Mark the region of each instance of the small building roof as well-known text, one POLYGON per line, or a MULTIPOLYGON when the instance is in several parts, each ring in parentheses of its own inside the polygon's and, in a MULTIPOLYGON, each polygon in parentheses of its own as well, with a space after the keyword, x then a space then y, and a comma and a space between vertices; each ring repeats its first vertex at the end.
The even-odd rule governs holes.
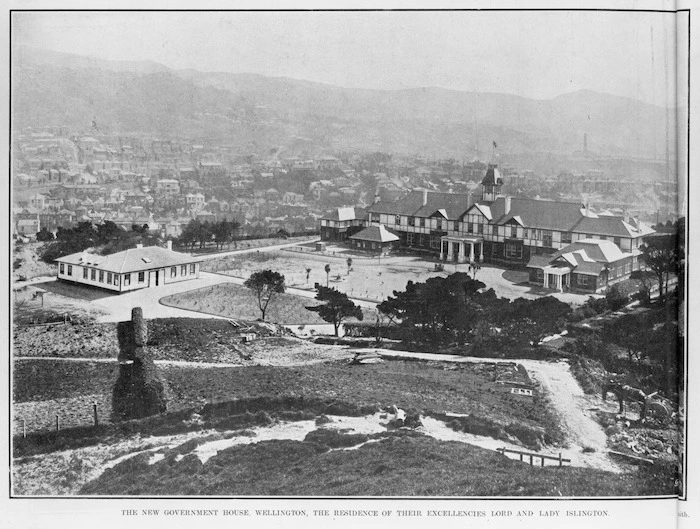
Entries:
POLYGON ((382 225, 370 226, 349 237, 351 239, 364 241, 385 243, 386 242, 392 242, 400 240, 398 236, 390 232, 382 225))
POLYGON ((368 214, 365 209, 357 207, 343 207, 339 208, 321 218, 325 220, 338 221, 360 220, 364 220, 368 218, 368 214))
POLYGON ((56 262, 76 265, 89 266, 96 269, 120 274, 124 273, 137 272, 193 263, 197 260, 190 255, 152 246, 148 247, 130 249, 105 256, 101 256, 85 252, 81 252, 69 255, 56 259, 56 262))

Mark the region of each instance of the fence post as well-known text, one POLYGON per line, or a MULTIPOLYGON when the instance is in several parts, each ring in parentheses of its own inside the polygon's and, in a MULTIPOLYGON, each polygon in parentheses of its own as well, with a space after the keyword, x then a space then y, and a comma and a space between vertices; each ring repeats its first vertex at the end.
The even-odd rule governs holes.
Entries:
POLYGON ((531 454, 529 457, 529 462, 532 467, 533 465, 533 457, 531 454))
POLYGON ((561 467, 563 464, 561 451, 559 454, 559 466, 561 467))
POLYGON ((98 417, 97 402, 93 402, 93 408, 94 422, 94 426, 97 427, 98 425, 98 417))
POLYGON ((541 467, 544 467, 545 465, 545 458, 543 457, 541 457, 541 467))
POLYGON ((520 453, 520 461, 523 462, 523 455, 524 454, 520 453))
POLYGON ((55 416, 55 422, 56 432, 60 431, 59 430, 59 416, 57 413, 55 416))
POLYGON ((24 418, 22 421, 22 424, 23 438, 26 438, 26 421, 24 418))

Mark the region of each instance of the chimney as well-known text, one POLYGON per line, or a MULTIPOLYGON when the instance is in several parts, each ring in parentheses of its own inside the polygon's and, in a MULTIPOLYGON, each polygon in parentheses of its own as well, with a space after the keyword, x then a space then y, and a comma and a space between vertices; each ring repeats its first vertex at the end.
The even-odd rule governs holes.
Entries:
POLYGON ((427 205, 428 191, 429 190, 425 189, 423 191, 423 200, 422 204, 423 206, 427 205))
POLYGON ((504 197, 505 209, 505 214, 507 214, 510 212, 511 208, 511 198, 510 196, 506 196, 504 197))
POLYGON ((172 240, 167 240, 166 242, 166 246, 167 250, 172 251, 172 240))
POLYGON ((140 249, 143 248, 143 244, 140 243, 136 245, 136 249, 140 249))
POLYGON ((380 201, 380 197, 378 193, 376 195, 375 193, 374 202, 375 204, 379 202, 380 201))

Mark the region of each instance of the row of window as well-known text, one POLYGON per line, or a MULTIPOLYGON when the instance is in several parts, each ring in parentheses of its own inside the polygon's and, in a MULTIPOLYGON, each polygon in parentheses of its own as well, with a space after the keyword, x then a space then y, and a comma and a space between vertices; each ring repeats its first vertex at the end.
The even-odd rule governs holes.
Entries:
POLYGON ((408 232, 407 235, 407 246, 415 246, 424 247, 425 245, 426 239, 428 239, 429 247, 432 249, 440 249, 440 244, 441 240, 440 237, 432 236, 425 234, 408 232))
MULTIPOLYGON (((576 280, 577 286, 582 287, 587 287, 589 282, 589 277, 585 275, 580 274, 576 274, 576 280)), ((537 282, 544 282, 544 271, 541 269, 537 269, 537 282)))
MULTIPOLYGON (((98 270, 93 268, 83 267, 83 279, 88 279, 101 283, 105 283, 109 285, 119 286, 120 278, 119 274, 98 270)), ((73 276, 73 266, 59 263, 59 273, 63 275, 73 276)), ((131 272, 123 275, 124 286, 131 286, 131 272)), ((188 269, 188 265, 180 265, 180 276, 187 276, 188 269)), ((138 272, 137 277, 138 283, 145 283, 145 272, 138 272)), ((177 277, 178 273, 177 267, 170 267, 170 277, 173 278, 177 277)), ((189 274, 192 275, 196 273, 196 264, 189 264, 189 274)))
MULTIPOLYGON (((474 222, 467 222, 467 233, 476 234, 490 234, 496 236, 508 236, 511 238, 516 238, 542 240, 545 246, 551 247, 553 242, 553 232, 549 230, 522 228, 520 236, 518 234, 518 226, 515 224, 504 226, 498 226, 474 222)), ((435 229, 442 230, 444 226, 447 231, 459 231, 459 221, 447 221, 443 223, 443 219, 436 219, 435 229)), ((420 217, 407 217, 408 226, 426 228, 426 218, 420 217), (415 223, 418 218, 418 224, 415 223)), ((595 236, 591 234, 584 234, 582 238, 598 238, 601 240, 612 240, 616 245, 621 246, 621 238, 617 237, 595 236)), ((572 232, 561 232, 561 242, 564 244, 571 244, 573 240, 573 236, 572 232)), ((401 225, 401 215, 395 215, 393 219, 396 226, 401 225)), ((380 222, 379 214, 372 214, 371 222, 380 222)))

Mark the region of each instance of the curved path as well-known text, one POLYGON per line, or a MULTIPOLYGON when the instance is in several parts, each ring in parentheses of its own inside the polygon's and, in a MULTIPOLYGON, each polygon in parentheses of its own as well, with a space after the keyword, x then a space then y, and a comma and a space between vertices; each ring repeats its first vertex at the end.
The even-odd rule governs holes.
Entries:
POLYGON ((616 472, 622 471, 607 455, 607 437, 602 427, 595 419, 590 412, 592 408, 610 407, 610 411, 614 411, 616 405, 604 403, 599 399, 585 395, 580 386, 572 374, 568 363, 561 361, 554 362, 539 360, 521 359, 500 359, 426 353, 415 353, 382 349, 357 349, 358 352, 374 351, 379 355, 389 358, 406 358, 445 362, 468 363, 520 363, 543 389, 552 407, 559 417, 569 445, 565 456, 572 459, 572 464, 616 472))

